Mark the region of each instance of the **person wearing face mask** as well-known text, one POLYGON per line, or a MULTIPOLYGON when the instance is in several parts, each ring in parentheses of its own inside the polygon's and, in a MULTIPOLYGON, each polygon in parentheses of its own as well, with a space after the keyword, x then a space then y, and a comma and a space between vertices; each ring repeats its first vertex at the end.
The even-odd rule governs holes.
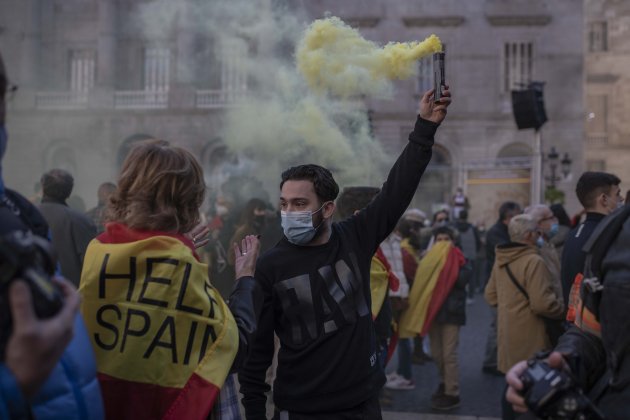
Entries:
POLYGON ((586 172, 581 175, 576 186, 576 192, 578 199, 586 211, 586 219, 570 232, 565 242, 561 262, 561 278, 564 303, 568 306, 571 289, 577 276, 583 271, 586 256, 583 247, 601 220, 619 207, 623 205, 623 201, 619 185, 621 181, 618 177, 612 174, 603 172, 586 172))
MULTIPOLYGON (((510 243, 496 246, 496 259, 484 295, 489 305, 497 308, 497 369, 504 374, 517 362, 530 357, 539 350, 551 348, 551 342, 546 330, 544 317, 556 319, 561 319, 564 312, 562 297, 552 286, 551 274, 544 260, 538 252, 537 241, 540 235, 539 223, 529 214, 514 216, 509 223, 508 228, 510 243)), ((503 419, 515 418, 510 405, 502 398, 503 419)))
POLYGON ((543 204, 537 204, 526 208, 523 213, 530 215, 536 223, 539 235, 536 242, 540 254, 543 258, 552 276, 553 286, 556 291, 559 295, 563 292, 560 279, 560 260, 554 246, 550 240, 556 236, 559 230, 559 224, 557 219, 549 207, 543 204))
POLYGON ((377 341, 370 308, 370 263, 381 242, 392 232, 415 193, 421 178, 431 158, 435 132, 445 117, 450 100, 450 93, 447 87, 444 99, 435 103, 432 90, 425 93, 420 101, 419 114, 408 143, 391 170, 380 191, 366 208, 339 222, 333 222, 339 187, 328 169, 313 163, 292 167, 283 172, 280 187, 281 222, 285 236, 276 246, 261 256, 257 265, 255 276, 265 295, 258 331, 251 355, 239 375, 243 403, 248 420, 266 420, 266 394, 271 388, 264 380, 273 355, 273 332, 278 335, 280 342, 277 373, 273 388, 276 419, 359 418, 369 420, 382 419, 378 395, 385 382, 385 376, 379 359, 377 341))

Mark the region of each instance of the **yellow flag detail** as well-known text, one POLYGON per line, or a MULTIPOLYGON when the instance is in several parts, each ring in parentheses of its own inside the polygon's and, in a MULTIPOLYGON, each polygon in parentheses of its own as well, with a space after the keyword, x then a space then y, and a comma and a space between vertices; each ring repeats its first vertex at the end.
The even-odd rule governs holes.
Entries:
POLYGON ((399 325, 399 334, 400 338, 409 338, 417 336, 422 330, 431 298, 441 272, 446 262, 451 246, 449 242, 444 241, 436 243, 420 262, 414 280, 414 282, 409 294, 409 308, 402 314, 399 325))
POLYGON ((95 239, 88 246, 81 279, 80 292, 82 296, 81 311, 85 320, 96 356, 98 372, 124 380, 182 389, 193 373, 218 387, 222 386, 234 359, 238 345, 238 334, 236 324, 227 306, 208 280, 207 265, 197 261, 189 248, 177 239, 165 236, 155 236, 147 239, 126 243, 102 243, 95 239))

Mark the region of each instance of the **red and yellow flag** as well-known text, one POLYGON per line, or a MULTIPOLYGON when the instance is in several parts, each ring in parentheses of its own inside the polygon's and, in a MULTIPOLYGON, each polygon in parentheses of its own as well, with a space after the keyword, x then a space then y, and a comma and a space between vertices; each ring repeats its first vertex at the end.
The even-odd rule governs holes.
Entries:
POLYGON ((182 236, 156 232, 141 232, 129 229, 123 225, 110 223, 105 233, 90 242, 85 258, 80 287, 82 298, 81 311, 85 320, 96 356, 98 374, 105 405, 106 417, 112 419, 204 419, 208 416, 235 357, 238 346, 238 333, 235 321, 225 303, 208 279, 207 266, 199 262, 189 241, 182 236))
POLYGON ((410 338, 419 335, 423 336, 427 334, 432 322, 458 278, 460 268, 464 265, 465 260, 460 250, 447 241, 442 241, 435 244, 420 261, 412 287, 409 294, 409 308, 402 314, 399 325, 399 338, 410 338))

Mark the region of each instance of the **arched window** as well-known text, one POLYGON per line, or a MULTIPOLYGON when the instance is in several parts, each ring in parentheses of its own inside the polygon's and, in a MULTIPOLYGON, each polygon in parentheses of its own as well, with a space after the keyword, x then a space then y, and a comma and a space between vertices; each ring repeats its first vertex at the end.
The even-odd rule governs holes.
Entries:
POLYGON ((77 177, 77 163, 75 151, 70 141, 66 139, 57 139, 50 142, 46 148, 44 154, 44 166, 45 170, 56 169, 62 169, 68 171, 73 177, 77 177))

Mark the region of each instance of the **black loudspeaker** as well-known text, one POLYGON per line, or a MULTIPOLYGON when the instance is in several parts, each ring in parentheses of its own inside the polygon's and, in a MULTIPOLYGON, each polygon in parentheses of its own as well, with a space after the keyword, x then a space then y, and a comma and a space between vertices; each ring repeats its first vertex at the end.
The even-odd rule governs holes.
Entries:
POLYGON ((527 89, 518 91, 512 91, 512 103, 514 116, 518 129, 524 129, 533 128, 538 130, 547 120, 544 104, 542 83, 532 82, 527 89))

